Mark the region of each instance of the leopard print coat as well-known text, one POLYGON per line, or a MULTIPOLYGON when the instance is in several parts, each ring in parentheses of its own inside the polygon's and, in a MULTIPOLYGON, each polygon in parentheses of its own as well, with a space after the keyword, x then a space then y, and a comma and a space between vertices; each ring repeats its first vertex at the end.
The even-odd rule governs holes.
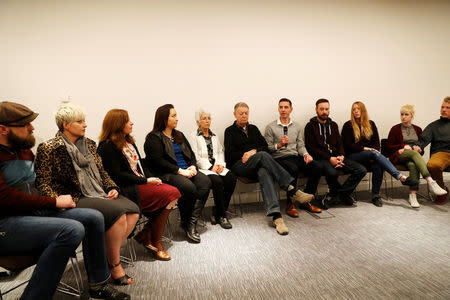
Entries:
MULTIPOLYGON (((69 193, 76 202, 83 196, 80 188, 80 184, 71 158, 67 150, 59 131, 54 138, 43 143, 38 146, 35 163, 36 181, 36 186, 40 193, 45 196, 55 197, 69 193)), ((93 157, 99 171, 102 182, 102 186, 106 193, 113 189, 120 190, 104 169, 100 158, 97 153, 96 148, 96 142, 86 138, 88 149, 93 157)))

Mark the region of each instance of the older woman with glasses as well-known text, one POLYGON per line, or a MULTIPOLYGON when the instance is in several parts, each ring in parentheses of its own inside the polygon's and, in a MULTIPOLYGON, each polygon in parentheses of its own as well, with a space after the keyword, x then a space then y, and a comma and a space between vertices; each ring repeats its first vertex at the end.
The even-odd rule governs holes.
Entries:
POLYGON ((115 283, 121 285, 131 284, 134 280, 126 274, 120 263, 120 246, 132 232, 139 217, 139 209, 136 204, 119 194, 119 188, 104 170, 101 159, 97 153, 95 142, 85 137, 86 125, 84 112, 79 106, 69 102, 61 105, 56 113, 55 118, 58 130, 56 137, 39 145, 36 158, 36 185, 40 193, 45 196, 55 197, 69 193, 76 202, 77 207, 91 208, 96 209, 103 214, 105 222, 105 230, 106 256, 110 266, 111 275, 115 283))
POLYGON ((226 167, 223 147, 220 143, 218 137, 210 130, 211 122, 211 114, 201 108, 195 113, 195 117, 198 127, 190 136, 190 142, 192 149, 195 154, 199 171, 208 176, 211 180, 214 199, 213 217, 215 222, 225 229, 231 229, 232 226, 226 216, 226 212, 236 185, 237 177, 230 171, 226 167))

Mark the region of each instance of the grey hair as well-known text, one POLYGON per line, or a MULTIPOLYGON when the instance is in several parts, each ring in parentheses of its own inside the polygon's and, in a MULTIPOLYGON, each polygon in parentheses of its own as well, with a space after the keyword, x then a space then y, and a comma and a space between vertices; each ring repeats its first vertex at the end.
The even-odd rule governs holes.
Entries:
POLYGON ((57 111, 55 114, 55 118, 56 124, 61 132, 65 129, 64 128, 63 124, 66 123, 70 124, 71 123, 78 120, 84 120, 86 116, 85 112, 84 111, 81 107, 74 103, 70 102, 62 102, 57 111))
POLYGON ((211 113, 208 111, 202 108, 198 109, 195 113, 195 119, 196 121, 200 121, 200 119, 203 113, 204 114, 209 114, 211 117, 211 113))
POLYGON ((234 108, 234 112, 236 112, 239 107, 247 107, 245 108, 249 109, 249 106, 244 102, 239 102, 235 104, 234 108))

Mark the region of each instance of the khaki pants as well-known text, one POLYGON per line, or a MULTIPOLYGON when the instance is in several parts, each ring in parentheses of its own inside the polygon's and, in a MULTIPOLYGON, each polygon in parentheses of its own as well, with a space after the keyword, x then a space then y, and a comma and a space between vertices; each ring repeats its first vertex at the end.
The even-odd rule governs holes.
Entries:
POLYGON ((430 158, 430 159, 427 164, 427 167, 432 177, 439 185, 441 187, 445 190, 445 185, 443 179, 443 171, 449 168, 450 166, 450 152, 435 152, 430 158))

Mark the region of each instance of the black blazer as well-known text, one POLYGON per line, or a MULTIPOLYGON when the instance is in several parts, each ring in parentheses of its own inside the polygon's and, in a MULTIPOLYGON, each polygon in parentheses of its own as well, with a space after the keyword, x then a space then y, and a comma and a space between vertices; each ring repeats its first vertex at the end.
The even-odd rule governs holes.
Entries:
MULTIPOLYGON (((144 145, 144 149, 146 156, 146 162, 152 172, 165 181, 169 180, 167 174, 176 174, 179 168, 173 146, 172 141, 160 131, 156 132, 152 132, 148 134, 144 145)), ((178 131, 177 132, 182 138, 182 142, 180 146, 182 150, 184 158, 188 165, 192 165, 196 166, 196 158, 194 152, 193 152, 189 143, 182 132, 178 131)))
POLYGON ((123 195, 135 202, 141 209, 138 185, 147 184, 147 177, 152 177, 152 175, 142 159, 135 144, 133 144, 140 159, 143 170, 140 169, 145 177, 137 176, 132 170, 127 159, 120 149, 113 143, 109 141, 107 142, 103 141, 98 145, 97 151, 101 158, 105 169, 113 180, 120 186, 123 195))

